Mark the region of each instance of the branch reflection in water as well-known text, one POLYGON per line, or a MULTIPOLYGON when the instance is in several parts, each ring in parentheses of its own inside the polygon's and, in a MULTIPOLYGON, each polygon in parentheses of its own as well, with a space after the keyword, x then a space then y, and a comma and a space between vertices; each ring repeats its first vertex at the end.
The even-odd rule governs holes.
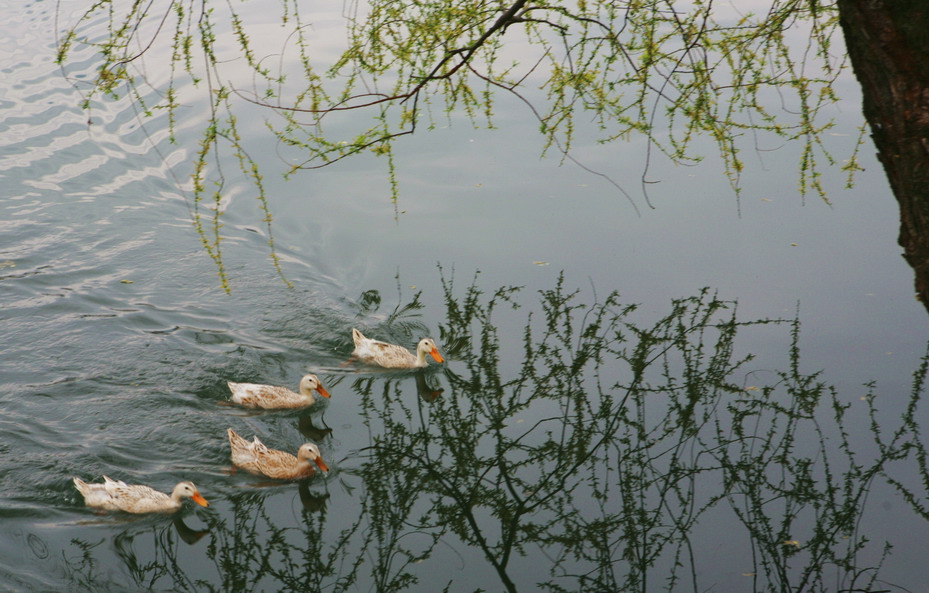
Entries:
POLYGON ((112 546, 108 548, 106 536, 94 541, 73 539, 70 553, 64 555, 61 567, 69 582, 68 591, 108 591, 148 589, 158 583, 170 582, 180 590, 192 590, 193 584, 188 569, 181 560, 185 547, 202 545, 201 541, 210 532, 209 528, 194 528, 179 514, 170 519, 160 515, 143 517, 110 518, 97 522, 98 526, 126 524, 112 540, 112 546), (120 562, 123 574, 114 574, 102 560, 96 557, 111 549, 120 562), (131 582, 126 582, 127 576, 131 582))
MULTIPOLYGON (((517 288, 502 288, 487 296, 473 282, 460 293, 452 280, 443 279, 447 315, 438 337, 451 364, 415 372, 378 373, 350 379, 370 442, 346 455, 333 477, 297 484, 301 509, 296 521, 291 506, 284 513, 267 498, 285 487, 237 491, 226 498, 226 511, 210 513, 207 551, 216 576, 193 579, 177 569, 178 544, 158 537, 162 551, 145 564, 123 551, 119 556, 139 584, 168 578, 174 590, 377 591, 453 590, 560 591, 704 591, 718 583, 723 571, 743 573, 743 591, 874 590, 887 551, 858 530, 874 480, 885 479, 925 518, 917 501, 926 495, 903 486, 920 480, 888 476, 885 463, 926 459, 915 417, 927 365, 916 371, 911 403, 898 426, 879 429, 873 391, 865 397, 874 435, 865 442, 851 442, 847 417, 851 405, 817 375, 801 374, 798 320, 739 321, 734 303, 720 301, 709 291, 675 302, 659 321, 640 326, 641 311, 612 294, 601 302, 585 304, 561 282, 541 294, 537 310, 527 315, 520 331, 508 331, 523 295, 517 288), (755 385, 751 355, 737 355, 736 335, 766 326, 789 337, 787 370, 768 373, 773 380, 755 385)), ((300 430, 321 439, 331 434, 301 417, 300 430)), ((928 484, 925 467, 917 462, 905 466, 928 484)))

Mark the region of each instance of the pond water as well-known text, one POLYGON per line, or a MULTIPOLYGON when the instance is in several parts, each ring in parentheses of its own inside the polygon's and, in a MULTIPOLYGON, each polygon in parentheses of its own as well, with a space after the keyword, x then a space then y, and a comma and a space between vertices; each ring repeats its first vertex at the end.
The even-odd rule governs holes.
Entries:
MULTIPOLYGON (((267 175, 274 236, 289 288, 272 268, 261 212, 247 184, 230 176, 223 233, 232 293, 224 292, 191 224, 189 202, 176 176, 191 159, 189 145, 170 145, 156 118, 143 130, 127 102, 83 112, 80 95, 54 62, 55 5, 5 3, 0 161, 0 329, 4 342, 0 366, 0 589, 14 591, 284 591, 787 590, 864 588, 872 577, 916 592, 929 580, 922 554, 929 524, 900 491, 926 495, 916 455, 926 411, 912 400, 913 375, 925 353, 929 318, 913 297, 912 276, 897 245, 897 206, 868 144, 862 152, 865 171, 848 191, 839 176, 826 180, 832 204, 797 194, 796 153, 788 147, 752 158, 737 201, 713 157, 698 167, 653 167, 648 208, 640 190, 644 145, 579 143, 574 156, 624 185, 641 212, 603 178, 540 154, 535 123, 516 101, 498 104, 496 131, 471 129, 464 121, 404 139, 395 147, 401 200, 391 203, 385 161, 369 155, 285 180, 267 175), (168 491, 179 480, 193 480, 212 504, 170 517, 99 515, 85 508, 70 478, 100 481, 103 475, 168 491), (230 471, 226 427, 289 451, 307 441, 318 443, 332 471, 300 483, 269 483, 230 471), (352 328, 410 346, 426 334, 436 338, 448 362, 421 373, 379 372, 349 364, 352 328), (306 371, 317 372, 333 397, 305 411, 256 413, 228 406, 227 379, 295 386, 306 371), (783 319, 782 323, 734 326, 734 320, 783 319)), ((851 146, 860 119, 854 80, 845 80, 834 146, 851 146)), ((276 153, 258 121, 249 129, 262 153, 276 153)), ((78 80, 94 69, 89 57, 70 73, 78 80)), ((196 109, 180 134, 196 129, 196 109)))

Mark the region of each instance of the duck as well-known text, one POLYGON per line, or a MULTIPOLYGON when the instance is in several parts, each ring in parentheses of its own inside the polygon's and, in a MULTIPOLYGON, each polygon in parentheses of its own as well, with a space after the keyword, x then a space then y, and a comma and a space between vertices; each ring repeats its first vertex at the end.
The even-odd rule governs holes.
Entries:
POLYGON ((228 428, 227 433, 231 449, 231 457, 233 465, 256 475, 263 475, 271 478, 290 480, 311 477, 317 472, 311 462, 315 463, 322 471, 328 472, 329 468, 322 458, 318 447, 312 443, 305 443, 297 450, 297 457, 286 452, 268 448, 255 435, 252 442, 247 441, 232 429, 228 428))
POLYGON ((323 386, 315 374, 305 374, 299 384, 299 394, 284 387, 262 384, 227 382, 232 393, 231 401, 249 408, 276 409, 291 409, 308 407, 316 402, 313 391, 326 398, 330 398, 330 394, 323 386))
POLYGON ((352 356, 364 362, 387 368, 422 368, 427 366, 426 356, 430 355, 437 363, 443 363, 444 359, 438 350, 434 341, 430 338, 424 338, 418 342, 415 355, 406 348, 401 346, 371 339, 366 337, 357 329, 353 328, 352 335, 355 346, 352 356))
POLYGON ((196 486, 191 481, 183 481, 177 484, 170 495, 166 494, 144 485, 128 485, 122 481, 112 479, 104 475, 104 483, 87 483, 77 477, 73 478, 74 485, 83 496, 87 506, 107 510, 116 510, 139 514, 155 512, 172 513, 178 511, 182 506, 184 498, 190 498, 202 507, 208 507, 209 503, 200 493, 196 486))

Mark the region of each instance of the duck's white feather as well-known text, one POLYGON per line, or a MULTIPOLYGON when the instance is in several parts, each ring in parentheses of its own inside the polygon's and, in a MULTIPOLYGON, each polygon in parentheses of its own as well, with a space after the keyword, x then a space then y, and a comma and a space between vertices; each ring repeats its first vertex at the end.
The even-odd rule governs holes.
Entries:
POLYGON ((429 338, 424 338, 420 340, 417 346, 416 354, 401 346, 367 338, 358 330, 353 327, 352 334, 355 347, 352 355, 363 362, 387 368, 420 368, 428 366, 426 356, 430 355, 437 363, 443 363, 444 359, 438 350, 433 340, 429 338))
POLYGON ((256 435, 250 443, 229 427, 227 433, 231 450, 231 458, 233 465, 255 474, 278 479, 298 479, 312 476, 316 473, 313 463, 324 471, 328 471, 328 467, 322 458, 318 448, 315 444, 307 443, 300 447, 296 456, 286 452, 269 448, 260 441, 256 435))
POLYGON ((307 407, 315 403, 314 390, 326 398, 330 397, 328 392, 323 386, 315 374, 307 374, 301 380, 298 393, 284 387, 260 384, 227 382, 232 395, 231 400, 237 404, 252 408, 275 409, 290 409, 307 407))
POLYGON ((180 509, 184 498, 191 498, 203 507, 209 505, 192 482, 181 482, 176 485, 171 495, 166 494, 144 485, 128 485, 124 482, 104 476, 104 483, 87 483, 77 477, 73 478, 74 485, 84 498, 86 506, 108 510, 118 510, 132 513, 173 512, 180 509))

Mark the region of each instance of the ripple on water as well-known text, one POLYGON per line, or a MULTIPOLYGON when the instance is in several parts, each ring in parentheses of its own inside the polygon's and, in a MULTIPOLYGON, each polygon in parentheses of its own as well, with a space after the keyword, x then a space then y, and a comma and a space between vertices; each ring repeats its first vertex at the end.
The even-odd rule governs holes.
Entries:
MULTIPOLYGON (((167 141, 167 131, 143 130, 135 112, 124 101, 95 105, 91 124, 72 83, 93 75, 95 65, 89 54, 77 55, 66 80, 54 64, 47 34, 33 43, 49 50, 48 57, 35 57, 19 49, 4 72, 4 111, 0 113, 0 166, 5 184, 0 203, 0 331, 5 340, 0 373, 0 516, 24 519, 16 524, 35 531, 3 531, 0 537, 0 588, 22 581, 24 590, 62 590, 62 576, 28 571, 62 555, 56 545, 87 534, 76 524, 94 516, 85 508, 70 480, 75 475, 98 482, 103 474, 167 491, 180 479, 200 480, 214 492, 233 487, 215 479, 229 464, 225 429, 230 425, 284 448, 301 441, 297 419, 285 415, 251 416, 222 405, 229 397, 225 380, 239 377, 294 386, 310 362, 339 364, 350 344, 339 307, 311 289, 286 291, 267 263, 267 237, 231 226, 230 242, 243 256, 227 264, 234 270, 261 269, 260 274, 242 273, 233 296, 224 295, 216 280, 216 268, 191 231, 190 213, 175 171, 189 165, 190 154, 167 141), (25 561, 21 579, 10 574, 25 561)), ((326 278, 295 251, 282 250, 282 256, 311 282, 336 284, 336 276, 326 278)), ((251 190, 234 187, 224 197, 246 196, 251 190)), ((92 534, 111 542, 111 529, 92 534)))

